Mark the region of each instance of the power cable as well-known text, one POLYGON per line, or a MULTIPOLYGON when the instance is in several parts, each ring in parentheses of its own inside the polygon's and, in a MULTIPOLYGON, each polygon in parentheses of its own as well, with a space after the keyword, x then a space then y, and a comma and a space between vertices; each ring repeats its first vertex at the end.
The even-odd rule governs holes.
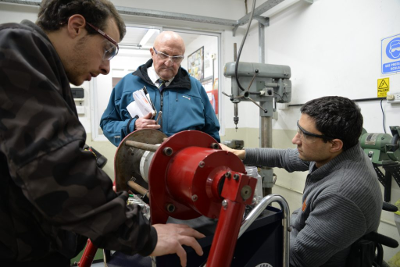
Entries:
POLYGON ((235 66, 235 77, 239 88, 243 91, 245 91, 245 90, 241 85, 238 79, 238 69, 239 61, 244 43, 247 37, 249 30, 253 17, 255 8, 256 0, 253 0, 253 4, 251 13, 246 32, 242 40, 242 41, 238 54, 235 66))
POLYGON ((385 123, 386 125, 385 121, 386 121, 384 110, 382 105, 382 101, 385 99, 381 99, 380 103, 381 111, 382 109, 383 119, 383 129, 385 134, 386 132, 386 127, 385 123))

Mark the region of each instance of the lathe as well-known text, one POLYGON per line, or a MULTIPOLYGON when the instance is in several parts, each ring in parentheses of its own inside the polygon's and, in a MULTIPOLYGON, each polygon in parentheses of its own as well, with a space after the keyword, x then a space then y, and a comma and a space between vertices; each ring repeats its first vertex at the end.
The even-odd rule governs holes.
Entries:
MULTIPOLYGON (((205 266, 209 267, 248 266, 289 266, 289 240, 288 236, 289 216, 289 208, 285 200, 277 195, 270 195, 258 201, 254 195, 257 179, 247 175, 244 164, 234 154, 221 150, 219 145, 211 136, 199 131, 184 131, 167 138, 162 132, 155 130, 138 130, 127 136, 118 147, 115 158, 115 179, 116 191, 129 190, 140 195, 149 196, 149 216, 152 224, 171 222, 188 224, 205 234, 206 238, 200 239, 199 243, 203 247, 204 255, 200 257, 191 248, 187 248, 188 266, 205 266), (276 201, 282 210, 267 206, 276 201), (205 220, 200 218, 210 218, 205 220)), ((153 266, 179 266, 179 258, 175 255, 156 257, 153 266)), ((79 266, 89 266, 91 262, 90 257, 97 248, 89 242, 79 266), (85 256, 90 263, 85 265, 85 256)), ((129 257, 125 257, 125 262, 114 265, 118 252, 109 258, 108 266, 134 266, 134 262, 130 262, 129 257)), ((141 205, 148 205, 141 202, 137 196, 134 201, 141 205)))

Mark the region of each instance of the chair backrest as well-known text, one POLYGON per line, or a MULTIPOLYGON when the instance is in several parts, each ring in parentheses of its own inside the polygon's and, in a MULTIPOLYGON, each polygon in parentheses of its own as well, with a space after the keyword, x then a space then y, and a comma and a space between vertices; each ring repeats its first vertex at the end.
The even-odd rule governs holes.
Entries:
MULTIPOLYGON (((376 261, 375 256, 375 251, 377 247, 379 245, 372 241, 362 238, 352 244, 349 254, 348 259, 347 257, 346 267, 354 267, 375 266, 373 261, 376 261)), ((379 265, 379 262, 374 263, 379 265)), ((380 248, 382 248, 381 245, 380 248)), ((383 254, 382 257, 383 259, 383 254)))
MULTIPOLYGON (((372 232, 365 235, 354 243, 351 247, 351 249, 347 260, 346 267, 354 267, 375 266, 380 267, 383 263, 383 249, 382 245, 387 246, 393 248, 397 248, 399 244, 396 240, 384 235, 380 234, 376 232, 372 232)), ((383 210, 394 212, 397 211, 397 207, 389 203, 383 202, 383 210)))

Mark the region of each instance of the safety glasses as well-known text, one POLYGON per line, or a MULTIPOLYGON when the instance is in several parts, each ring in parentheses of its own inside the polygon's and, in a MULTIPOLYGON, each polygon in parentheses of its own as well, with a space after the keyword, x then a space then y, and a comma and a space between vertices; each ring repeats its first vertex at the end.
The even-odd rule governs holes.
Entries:
POLYGON ((111 43, 111 47, 105 50, 103 57, 103 60, 110 60, 118 54, 119 48, 118 43, 111 37, 98 28, 92 25, 91 23, 87 22, 88 27, 89 26, 96 31, 111 43))
POLYGON ((184 58, 184 56, 183 55, 171 56, 159 51, 157 51, 153 46, 153 49, 158 57, 162 60, 166 60, 170 58, 174 63, 181 63, 184 58))
POLYGON ((312 133, 306 130, 299 125, 299 121, 297 121, 298 132, 297 130, 297 132, 301 140, 302 139, 308 139, 319 138, 326 140, 330 140, 334 139, 334 138, 324 135, 323 135, 312 133))

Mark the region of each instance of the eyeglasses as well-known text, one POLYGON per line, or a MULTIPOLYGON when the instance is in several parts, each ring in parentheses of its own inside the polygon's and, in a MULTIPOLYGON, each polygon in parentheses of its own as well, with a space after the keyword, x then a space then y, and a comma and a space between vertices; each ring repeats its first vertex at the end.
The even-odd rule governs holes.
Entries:
POLYGON ((112 47, 108 49, 106 49, 103 56, 103 60, 110 60, 118 54, 119 48, 118 43, 111 37, 98 28, 92 25, 91 23, 87 22, 87 24, 101 35, 106 39, 112 44, 112 47))
POLYGON ((324 135, 315 134, 308 131, 303 128, 299 125, 299 121, 297 121, 298 130, 297 133, 299 134, 299 138, 301 139, 305 139, 310 140, 314 138, 320 138, 325 140, 329 140, 334 139, 334 138, 324 135))
POLYGON ((180 63, 184 58, 184 56, 183 55, 171 56, 166 54, 162 52, 157 51, 153 46, 153 49, 158 57, 162 60, 167 60, 169 58, 175 63, 180 63))

